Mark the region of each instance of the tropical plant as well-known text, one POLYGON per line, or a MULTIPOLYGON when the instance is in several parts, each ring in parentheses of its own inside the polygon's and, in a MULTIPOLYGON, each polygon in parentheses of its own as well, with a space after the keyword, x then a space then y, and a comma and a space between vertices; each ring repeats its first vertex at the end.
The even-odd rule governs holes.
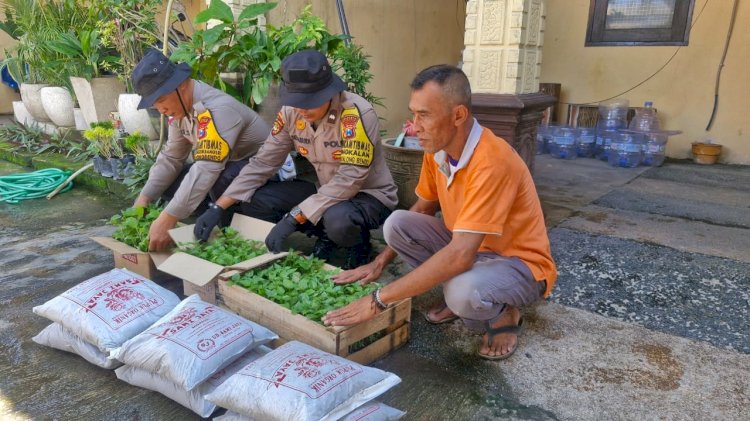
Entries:
POLYGON ((258 16, 274 8, 276 3, 254 4, 246 7, 235 21, 230 8, 222 2, 212 2, 210 7, 199 14, 195 19, 196 26, 214 18, 222 23, 209 29, 196 31, 191 41, 180 45, 171 58, 175 61, 184 61, 192 66, 194 76, 228 93, 249 106, 260 104, 268 94, 270 86, 281 79, 280 66, 284 58, 303 49, 316 49, 329 57, 334 68, 352 91, 361 95, 373 103, 380 105, 382 100, 367 92, 366 84, 373 78, 366 57, 361 47, 354 44, 345 45, 346 36, 331 34, 323 20, 312 13, 312 6, 306 6, 295 20, 289 24, 276 27, 270 25, 264 30, 258 26, 258 16), (243 76, 241 84, 235 87, 221 80, 221 73, 238 73, 243 76))
POLYGON ((331 53, 332 58, 331 67, 340 75, 347 86, 347 90, 361 96, 373 105, 383 106, 382 102, 383 98, 375 96, 367 90, 367 85, 373 78, 368 60, 368 56, 363 51, 363 47, 350 42, 349 45, 342 45, 331 53))
POLYGON ((60 66, 66 58, 63 53, 50 48, 50 44, 58 39, 72 28, 92 28, 98 19, 83 2, 74 0, 4 0, 5 22, 0 27, 18 42, 12 47, 5 50, 5 58, 0 67, 6 67, 16 81, 27 83, 48 83, 58 86, 70 87, 67 70, 60 66))
POLYGON ((162 0, 96 0, 96 4, 100 9, 102 14, 109 16, 107 23, 107 34, 111 35, 111 44, 118 53, 117 69, 118 77, 126 84, 127 92, 134 92, 131 79, 132 71, 148 49, 154 47, 161 38, 161 31, 156 21, 156 15, 163 2, 162 0))
POLYGON ((126 151, 131 153, 137 157, 146 157, 153 158, 153 153, 150 144, 150 138, 139 131, 136 131, 128 135, 124 138, 124 146, 126 151))
POLYGON ((68 75, 73 76, 83 77, 89 80, 103 75, 105 71, 109 72, 116 71, 120 60, 115 50, 106 43, 99 29, 80 29, 75 31, 73 30, 60 34, 59 38, 48 43, 49 48, 56 52, 60 53, 63 57, 57 60, 60 67, 65 68, 68 75))
POLYGON ((127 197, 137 197, 140 192, 145 185, 146 181, 148 180, 150 169, 153 165, 155 161, 149 157, 142 157, 136 156, 135 165, 132 173, 124 179, 124 183, 127 187, 129 192, 127 197))
POLYGON ((84 138, 90 142, 87 150, 94 155, 100 156, 106 159, 112 158, 116 151, 115 143, 117 143, 117 139, 115 137, 115 129, 98 126, 85 130, 83 133, 84 138))
POLYGON ((196 30, 190 41, 181 44, 171 56, 172 61, 182 61, 187 63, 193 68, 193 76, 232 95, 245 104, 252 105, 260 103, 267 93, 270 81, 250 66, 260 69, 276 71, 280 68, 281 58, 275 55, 271 48, 266 33, 258 27, 258 17, 275 7, 277 3, 266 3, 252 4, 246 7, 235 20, 232 12, 228 5, 219 1, 212 1, 209 7, 198 14, 193 22, 197 25, 205 24, 210 20, 217 20, 217 24, 210 28, 196 30), (222 73, 240 72, 246 75, 244 84, 238 89, 228 84, 220 77, 222 73))

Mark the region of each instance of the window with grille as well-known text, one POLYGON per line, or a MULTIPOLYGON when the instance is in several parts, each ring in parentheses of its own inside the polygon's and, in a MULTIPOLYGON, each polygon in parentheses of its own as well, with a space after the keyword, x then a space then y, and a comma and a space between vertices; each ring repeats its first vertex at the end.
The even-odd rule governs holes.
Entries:
POLYGON ((637 45, 687 45, 693 8, 695 0, 591 0, 586 41, 586 46, 637 45))

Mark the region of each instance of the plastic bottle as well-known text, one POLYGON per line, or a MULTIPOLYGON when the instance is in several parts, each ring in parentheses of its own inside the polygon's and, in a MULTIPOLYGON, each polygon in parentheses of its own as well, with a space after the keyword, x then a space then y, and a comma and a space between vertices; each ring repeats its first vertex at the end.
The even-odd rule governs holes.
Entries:
POLYGON ((547 148, 545 140, 545 135, 549 127, 540 125, 537 129, 536 140, 536 154, 538 155, 543 154, 547 152, 547 148))
POLYGON ((576 140, 577 130, 571 127, 558 127, 552 135, 553 139, 549 146, 549 153, 556 158, 563 159, 576 159, 577 155, 576 140))
POLYGON ((578 128, 577 147, 577 153, 579 157, 592 157, 595 151, 595 147, 596 133, 594 128, 578 128))
POLYGON ((620 135, 619 131, 613 130, 609 131, 597 132, 595 152, 595 156, 601 160, 608 161, 612 143, 619 143, 620 135))
POLYGON ((646 101, 643 108, 637 109, 634 116, 627 129, 644 132, 656 130, 660 130, 660 123, 652 102, 646 101))
POLYGON ((613 141, 609 152, 608 161, 610 165, 631 168, 636 167, 641 164, 643 157, 643 143, 641 135, 630 133, 622 133, 618 141, 613 141))
POLYGON ((665 151, 668 138, 668 134, 654 133, 646 134, 646 140, 643 146, 643 160, 642 164, 646 166, 661 166, 665 159, 665 151))

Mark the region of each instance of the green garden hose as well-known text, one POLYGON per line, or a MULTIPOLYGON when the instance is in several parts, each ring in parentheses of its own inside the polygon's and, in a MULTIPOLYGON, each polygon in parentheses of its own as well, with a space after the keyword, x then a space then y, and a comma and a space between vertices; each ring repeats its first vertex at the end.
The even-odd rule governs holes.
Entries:
MULTIPOLYGON (((28 173, 23 173, 0 176, 0 202, 5 202, 14 204, 18 203, 22 200, 45 197, 49 193, 55 190, 57 187, 66 182, 71 173, 70 171, 65 171, 55 168, 48 168, 28 173)), ((72 183, 69 183, 60 191, 64 192, 72 188, 72 183)))

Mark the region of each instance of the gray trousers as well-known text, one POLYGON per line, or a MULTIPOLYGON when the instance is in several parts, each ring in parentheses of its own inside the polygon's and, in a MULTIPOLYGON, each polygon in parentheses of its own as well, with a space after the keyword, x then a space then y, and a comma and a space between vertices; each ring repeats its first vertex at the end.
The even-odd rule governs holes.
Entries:
MULTIPOLYGON (((506 303, 516 307, 522 307, 533 303, 541 298, 546 288, 546 282, 537 282, 528 268, 519 258, 502 256, 489 252, 482 252, 477 254, 474 265, 471 269, 443 283, 443 292, 446 303, 452 312, 462 318, 468 327, 474 329, 482 329, 486 321, 494 322, 499 316, 506 303)), ((384 234, 386 242, 402 259, 413 267, 417 267, 449 243, 452 238, 452 232, 447 229, 442 220, 432 216, 404 210, 398 210, 393 212, 384 224, 384 234)))

